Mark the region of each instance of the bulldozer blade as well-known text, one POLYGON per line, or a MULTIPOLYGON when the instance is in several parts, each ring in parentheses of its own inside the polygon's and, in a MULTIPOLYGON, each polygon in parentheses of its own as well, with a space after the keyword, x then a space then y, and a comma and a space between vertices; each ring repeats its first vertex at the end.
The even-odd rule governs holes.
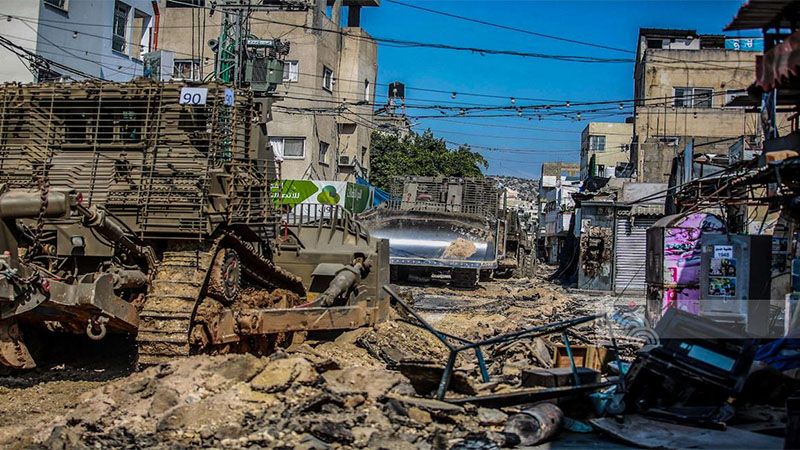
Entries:
POLYGON ((492 225, 484 219, 460 214, 430 211, 403 211, 384 209, 377 209, 360 217, 365 226, 374 237, 388 239, 390 243, 390 263, 394 265, 421 266, 450 268, 492 269, 496 267, 496 238, 492 225))
POLYGON ((23 337, 18 325, 15 320, 0 320, 0 364, 16 369, 31 369, 37 366, 23 340, 23 337))

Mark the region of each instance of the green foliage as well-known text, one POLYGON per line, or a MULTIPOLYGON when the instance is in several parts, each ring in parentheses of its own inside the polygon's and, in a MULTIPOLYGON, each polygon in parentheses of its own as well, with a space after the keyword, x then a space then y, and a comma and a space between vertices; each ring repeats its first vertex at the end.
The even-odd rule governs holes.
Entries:
POLYGON ((482 168, 488 168, 488 163, 482 155, 474 151, 467 145, 462 145, 453 150, 448 149, 444 140, 435 137, 429 129, 422 134, 412 133, 405 138, 376 132, 372 135, 370 155, 370 182, 383 189, 388 189, 391 179, 396 176, 438 176, 483 178, 482 168))

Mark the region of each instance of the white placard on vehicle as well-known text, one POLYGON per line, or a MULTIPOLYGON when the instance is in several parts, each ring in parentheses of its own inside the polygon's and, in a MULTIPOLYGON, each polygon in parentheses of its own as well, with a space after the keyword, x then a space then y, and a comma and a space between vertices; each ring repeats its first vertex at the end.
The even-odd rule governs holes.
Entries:
POLYGON ((183 105, 205 105, 207 100, 208 88, 199 88, 183 87, 181 91, 179 103, 183 105))
POLYGON ((224 105, 227 106, 233 106, 235 99, 234 90, 231 88, 226 88, 224 91, 224 105))
POLYGON ((723 246, 715 245, 714 248, 714 258, 725 258, 729 259, 733 258, 733 246, 723 246))

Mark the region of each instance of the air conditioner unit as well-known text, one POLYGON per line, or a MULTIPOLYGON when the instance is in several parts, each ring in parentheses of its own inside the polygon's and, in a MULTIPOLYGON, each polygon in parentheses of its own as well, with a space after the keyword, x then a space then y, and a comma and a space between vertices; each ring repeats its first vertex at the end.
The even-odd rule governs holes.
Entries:
POLYGON ((352 157, 348 155, 341 155, 340 157, 339 155, 339 160, 338 165, 341 167, 354 167, 355 165, 355 158, 352 157))

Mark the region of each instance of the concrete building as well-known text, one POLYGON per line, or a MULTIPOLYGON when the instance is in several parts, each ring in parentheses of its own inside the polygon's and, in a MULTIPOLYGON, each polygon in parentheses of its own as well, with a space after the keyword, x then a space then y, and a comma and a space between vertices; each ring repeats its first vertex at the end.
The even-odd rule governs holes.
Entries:
POLYGON ((633 132, 633 124, 628 123, 591 122, 583 130, 581 136, 581 158, 580 167, 581 181, 591 176, 610 178, 617 177, 624 173, 630 161, 630 148, 633 132))
POLYGON ((761 139, 758 114, 736 107, 724 106, 735 98, 744 95, 754 76, 757 45, 730 45, 731 40, 719 35, 700 35, 694 30, 642 29, 639 33, 636 62, 634 70, 635 110, 631 161, 635 164, 635 172, 639 181, 664 183, 669 177, 673 157, 682 151, 688 141, 693 138, 696 144, 703 144, 706 152, 724 154, 734 138, 745 136, 754 141, 761 139))
POLYGON ((571 210, 574 206, 571 197, 571 192, 577 192, 577 187, 579 183, 580 165, 575 163, 550 162, 542 164, 537 194, 537 221, 536 235, 537 241, 537 257, 552 263, 557 262, 563 240, 568 230, 571 217, 571 210))
POLYGON ((0 82, 13 81, 26 83, 56 79, 84 79, 83 74, 114 81, 126 81, 143 74, 141 55, 151 50, 154 20, 153 2, 147 0, 0 0, 0 17, 2 21, 2 35, 21 48, 14 52, 0 46, 0 82), (23 57, 19 58, 15 52, 24 53, 24 49, 56 63, 44 68, 31 70, 31 63, 23 57))
MULTIPOLYGON (((370 134, 376 126, 373 122, 373 110, 377 72, 377 46, 368 33, 361 28, 360 19, 361 8, 379 6, 378 0, 304 0, 267 2, 251 13, 250 34, 261 39, 279 39, 290 44, 290 50, 285 59, 284 82, 275 92, 283 99, 274 105, 268 131, 273 148, 282 152, 281 176, 286 179, 355 180, 356 175, 367 176, 369 169, 370 134), (346 20, 342 15, 346 8, 346 20)), ((198 79, 214 72, 214 54, 207 42, 219 34, 221 14, 212 14, 203 1, 181 2, 161 0, 161 36, 158 48, 175 52, 175 76, 198 79), (198 27, 192 40, 184 34, 166 31, 192 25, 198 27)))

